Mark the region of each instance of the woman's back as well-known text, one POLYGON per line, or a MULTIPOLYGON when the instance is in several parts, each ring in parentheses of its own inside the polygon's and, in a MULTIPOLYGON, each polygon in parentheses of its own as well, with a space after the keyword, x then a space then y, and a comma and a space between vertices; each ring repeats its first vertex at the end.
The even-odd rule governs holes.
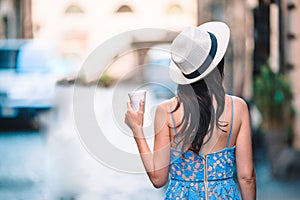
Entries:
POLYGON ((177 129, 180 129, 180 120, 182 117, 182 109, 178 109, 174 112, 174 103, 176 106, 176 98, 167 103, 170 111, 171 125, 170 123, 171 130, 170 130, 172 141, 175 141, 171 146, 171 162, 169 172, 169 176, 170 180, 165 199, 221 199, 239 199, 238 192, 233 179, 235 160, 235 141, 237 135, 233 133, 233 130, 237 129, 234 123, 234 98, 226 95, 224 111, 220 118, 221 121, 227 122, 226 131, 222 131, 215 127, 210 137, 209 136, 204 140, 204 144, 198 154, 190 150, 182 153, 180 145, 176 145, 176 140, 177 129))
MULTIPOLYGON (((221 130, 215 126, 211 135, 206 135, 201 150, 201 154, 206 154, 214 152, 221 150, 227 146, 231 147, 235 145, 238 134, 239 128, 241 124, 241 120, 239 117, 239 113, 242 105, 244 101, 237 97, 230 96, 225 94, 225 99, 224 110, 220 117, 219 121, 228 125, 222 128, 224 131, 221 130), (232 129, 232 134, 229 133, 232 129), (229 139, 230 134, 231 138, 229 139)), ((176 144, 173 142, 177 140, 174 137, 176 133, 180 129, 180 125, 183 117, 183 107, 181 104, 176 110, 177 102, 177 98, 173 98, 168 102, 164 102, 162 106, 167 112, 173 115, 169 114, 167 122, 168 123, 171 141, 171 146, 176 148, 176 144), (177 128, 174 130, 174 123, 177 128)))

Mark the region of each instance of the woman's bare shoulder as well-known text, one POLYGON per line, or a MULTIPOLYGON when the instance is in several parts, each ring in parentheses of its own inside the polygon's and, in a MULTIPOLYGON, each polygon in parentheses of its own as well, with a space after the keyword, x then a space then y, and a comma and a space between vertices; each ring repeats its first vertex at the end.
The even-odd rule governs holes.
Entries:
POLYGON ((246 101, 240 97, 236 96, 230 96, 233 98, 234 104, 234 109, 237 110, 246 110, 244 109, 248 110, 248 107, 246 101))
POLYGON ((234 105, 234 115, 239 117, 237 117, 237 122, 241 122, 239 123, 237 123, 241 125, 243 122, 248 121, 249 117, 249 113, 248 106, 245 100, 240 97, 235 96, 231 96, 233 97, 234 105))
POLYGON ((163 122, 165 122, 166 121, 169 127, 171 127, 172 121, 172 120, 169 114, 170 114, 170 104, 173 110, 176 106, 177 102, 176 97, 173 97, 173 98, 165 100, 161 102, 157 105, 156 111, 156 115, 155 119, 158 119, 158 121, 163 122))
POLYGON ((167 111, 170 111, 170 104, 173 109, 176 107, 177 103, 177 99, 178 98, 174 97, 173 98, 165 100, 160 103, 159 103, 158 107, 163 109, 167 111))

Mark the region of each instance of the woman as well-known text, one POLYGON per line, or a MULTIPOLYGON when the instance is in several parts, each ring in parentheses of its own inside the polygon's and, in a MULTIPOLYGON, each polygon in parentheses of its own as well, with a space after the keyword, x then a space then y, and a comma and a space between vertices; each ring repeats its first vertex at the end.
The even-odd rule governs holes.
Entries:
POLYGON ((256 187, 254 166, 252 158, 252 149, 249 116, 247 105, 242 99, 225 94, 222 84, 224 63, 224 57, 229 41, 230 31, 227 25, 221 22, 209 22, 197 27, 191 26, 184 29, 174 40, 171 47, 172 59, 170 67, 170 76, 178 85, 177 96, 160 104, 157 109, 155 117, 155 130, 154 153, 152 153, 144 137, 143 128, 144 102, 140 101, 140 109, 136 113, 128 101, 128 110, 125 117, 125 123, 132 129, 144 166, 151 181, 156 188, 162 187, 169 180, 165 199, 241 199, 256 199, 256 187), (236 167, 241 194, 239 194, 233 178, 233 172, 236 167))

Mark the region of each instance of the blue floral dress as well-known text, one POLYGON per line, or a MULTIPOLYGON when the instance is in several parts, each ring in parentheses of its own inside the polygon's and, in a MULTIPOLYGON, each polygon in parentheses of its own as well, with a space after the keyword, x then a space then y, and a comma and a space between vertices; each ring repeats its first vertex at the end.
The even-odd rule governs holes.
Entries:
MULTIPOLYGON (((172 147, 171 150, 171 162, 169 170, 169 184, 166 193, 165 200, 178 200, 176 199, 185 200, 207 199, 212 200, 226 199, 238 200, 240 199, 238 191, 233 178, 235 162, 235 146, 228 148, 232 134, 232 124, 231 126, 230 133, 227 144, 225 148, 216 152, 210 153, 206 155, 198 154, 191 151, 186 151, 181 156, 181 151, 172 147)), ((175 127, 174 118, 171 111, 175 134, 177 133, 175 127)), ((232 99, 232 123, 233 125, 233 103, 232 99)))

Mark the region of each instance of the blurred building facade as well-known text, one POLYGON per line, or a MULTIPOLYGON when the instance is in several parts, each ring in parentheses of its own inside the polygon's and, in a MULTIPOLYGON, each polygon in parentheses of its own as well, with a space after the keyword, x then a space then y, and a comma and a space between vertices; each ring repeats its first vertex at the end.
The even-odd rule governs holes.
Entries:
POLYGON ((32 38, 33 34, 32 30, 31 11, 31 0, 0 0, 0 39, 17 38, 32 38))
POLYGON ((300 1, 296 0, 264 0, 265 5, 267 5, 269 18, 270 37, 269 56, 270 65, 275 72, 287 74, 290 78, 292 84, 293 98, 293 105, 295 109, 295 117, 293 129, 293 145, 296 149, 300 149, 300 92, 299 88, 300 84, 300 79, 298 78, 300 74, 300 57, 297 55, 300 51, 300 23, 296 21, 300 18, 300 1))
POLYGON ((275 2, 279 5, 281 17, 279 22, 282 24, 281 29, 282 33, 280 38, 280 42, 282 45, 282 51, 283 51, 280 64, 281 64, 281 72, 289 74, 292 82, 292 86, 294 95, 294 105, 296 112, 295 120, 294 125, 294 137, 293 144, 295 148, 300 149, 300 89, 299 91, 300 83, 300 78, 299 80, 300 72, 300 58, 299 54, 300 50, 300 25, 299 21, 300 17, 300 0, 283 0, 275 2))
MULTIPOLYGON (((103 42, 123 32, 144 28, 154 28, 169 29, 174 31, 178 31, 188 24, 196 25, 197 19, 197 0, 185 0, 187 1, 174 0, 162 1, 158 0, 146 1, 134 0, 130 1, 118 0, 107 1, 91 0, 82 1, 80 0, 67 0, 63 1, 59 0, 32 0, 32 18, 35 38, 44 38, 55 41, 63 56, 76 58, 82 61, 97 47, 103 42)), ((136 65, 136 55, 128 55, 126 61, 122 63, 129 66, 136 65)), ((106 59, 111 61, 111 57, 109 54, 116 54, 112 56, 118 55, 117 48, 112 49, 108 49, 106 53, 106 59)), ((119 49, 127 45, 125 40, 119 42, 119 49)), ((119 71, 122 76, 122 69, 119 71)), ((143 56, 140 53, 138 57, 143 56)), ((124 65, 123 69, 127 68, 124 65)))

